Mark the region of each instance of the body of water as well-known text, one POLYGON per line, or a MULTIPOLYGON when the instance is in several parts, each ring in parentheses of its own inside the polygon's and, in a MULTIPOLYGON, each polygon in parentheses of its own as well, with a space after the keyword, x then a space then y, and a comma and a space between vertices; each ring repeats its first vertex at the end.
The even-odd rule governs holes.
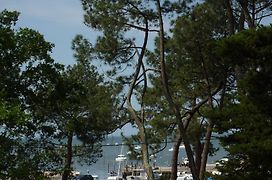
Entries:
MULTIPOLYGON (((117 170, 118 168, 118 162, 115 161, 115 159, 121 152, 121 148, 123 152, 122 154, 126 155, 127 151, 127 147, 125 146, 122 147, 120 144, 122 144, 122 138, 120 137, 109 137, 109 138, 105 140, 104 145, 108 145, 110 144, 112 146, 104 146, 102 147, 103 151, 103 157, 102 157, 95 163, 91 165, 81 164, 75 162, 74 167, 75 170, 80 172, 82 174, 87 174, 98 175, 100 180, 106 180, 108 175, 108 172, 113 170, 117 170)), ((155 162, 153 159, 152 165, 154 162, 156 166, 170 166, 171 164, 172 152, 168 150, 171 149, 173 145, 173 143, 168 143, 167 146, 162 152, 158 153, 157 158, 156 156, 155 162)), ((222 158, 226 155, 226 153, 222 147, 220 147, 219 142, 218 140, 213 140, 214 147, 219 148, 219 149, 214 156, 209 157, 208 162, 209 163, 214 163, 218 160, 222 158)), ((185 151, 184 147, 180 149, 179 157, 179 161, 183 161, 181 160, 186 157, 185 151)), ((133 161, 127 160, 127 164, 135 163, 135 161, 133 161)))

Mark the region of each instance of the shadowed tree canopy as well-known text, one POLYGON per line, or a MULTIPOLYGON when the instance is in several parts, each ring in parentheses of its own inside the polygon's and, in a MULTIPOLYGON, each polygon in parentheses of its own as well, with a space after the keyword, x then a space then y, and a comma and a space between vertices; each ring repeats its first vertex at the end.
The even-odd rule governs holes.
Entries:
POLYGON ((218 179, 265 179, 271 177, 272 166, 271 162, 272 140, 271 107, 272 98, 271 94, 272 82, 271 72, 272 68, 271 58, 272 54, 272 26, 243 31, 233 36, 218 43, 218 53, 230 63, 228 64, 236 65, 241 68, 242 76, 237 82, 237 88, 228 98, 225 111, 221 114, 222 122, 218 125, 220 132, 228 132, 222 139, 222 142, 229 154, 228 157, 229 159, 220 169, 223 175, 218 177, 218 179))
POLYGON ((146 66, 145 58, 149 41, 152 33, 159 33, 159 25, 161 24, 159 21, 161 14, 172 13, 178 10, 180 11, 185 9, 186 2, 176 1, 163 1, 162 6, 160 1, 154 1, 144 0, 138 1, 134 0, 116 1, 109 0, 105 1, 101 1, 81 0, 85 14, 84 15, 84 23, 91 28, 101 31, 103 34, 99 36, 94 47, 98 59, 110 66, 108 73, 112 78, 116 79, 122 89, 121 94, 125 102, 121 103, 121 108, 125 108, 129 114, 129 118, 128 122, 133 122, 139 130, 138 140, 142 146, 142 155, 143 163, 149 179, 153 179, 152 169, 149 163, 149 157, 147 135, 148 118, 145 115, 145 96, 148 83, 148 79, 147 75, 150 70, 146 66), (141 107, 137 107, 136 103, 141 107), (136 102, 131 103, 136 99, 136 102))
POLYGON ((46 92, 56 83, 55 78, 59 76, 59 72, 62 68, 61 64, 56 64, 50 56, 51 51, 54 46, 50 43, 45 41, 42 35, 34 30, 26 28, 15 28, 16 21, 18 20, 19 12, 10 12, 5 10, 0 13, 0 92, 0 137, 1 141, 0 150, 1 157, 0 164, 0 178, 5 179, 9 178, 14 179, 34 179, 42 177, 41 170, 51 169, 57 166, 59 159, 49 152, 51 147, 47 142, 40 140, 47 137, 46 127, 43 120, 35 115, 45 103, 48 97, 46 92), (48 153, 44 152, 45 146, 48 150, 48 153), (40 139, 37 137, 44 137, 40 139))
POLYGON ((113 132, 119 122, 120 114, 116 113, 115 105, 117 101, 116 91, 112 83, 105 84, 103 77, 99 75, 96 69, 91 63, 90 54, 92 50, 91 45, 86 46, 87 41, 78 35, 73 42, 73 48, 75 51, 76 64, 64 70, 63 65, 58 64, 49 56, 54 45, 45 41, 42 35, 32 29, 24 28, 14 28, 20 13, 4 11, 0 13, 0 69, 0 123, 1 127, 0 138, 2 142, 0 146, 1 161, 0 162, 0 178, 5 179, 9 178, 14 179, 35 179, 43 177, 43 172, 47 170, 64 170, 64 179, 68 178, 71 167, 73 156, 90 164, 96 162, 98 158, 102 156, 100 143, 107 133, 113 132), (74 147, 73 137, 77 137, 81 142, 74 147))

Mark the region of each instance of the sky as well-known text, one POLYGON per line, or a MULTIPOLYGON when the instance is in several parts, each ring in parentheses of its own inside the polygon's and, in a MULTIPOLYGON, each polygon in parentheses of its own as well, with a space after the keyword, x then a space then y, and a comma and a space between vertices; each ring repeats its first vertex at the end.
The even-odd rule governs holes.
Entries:
POLYGON ((0 0, 0 10, 6 9, 11 10, 15 10, 20 12, 19 20, 17 23, 17 27, 27 27, 38 31, 43 34, 46 40, 56 45, 53 50, 52 57, 58 62, 65 64, 73 64, 75 61, 73 57, 73 53, 71 49, 71 43, 74 37, 78 34, 82 34, 84 35, 93 42, 95 39, 97 33, 91 30, 84 25, 83 20, 83 12, 80 0, 0 0))
MULTIPOLYGON (((99 33, 92 30, 86 26, 83 22, 83 12, 80 0, 0 0, 0 11, 5 9, 10 10, 15 10, 21 13, 17 22, 16 27, 27 27, 39 31, 40 34, 44 35, 46 41, 52 42, 55 46, 52 53, 52 57, 58 62, 66 65, 70 65, 75 63, 75 59, 73 57, 73 53, 71 48, 71 44, 73 39, 77 34, 81 34, 90 40, 90 42, 94 43, 96 38, 99 33)), ((122 132, 127 135, 135 134, 137 130, 129 125, 127 125, 121 130, 117 130, 113 135, 118 135, 122 132)))
MULTIPOLYGON (((80 0, 0 0, 0 11, 6 9, 11 10, 15 10, 20 12, 19 20, 17 23, 17 27, 27 27, 38 31, 43 34, 46 40, 56 45, 55 46, 52 53, 52 57, 58 62, 66 65, 70 65, 75 63, 75 59, 73 57, 73 53, 71 49, 71 44, 73 39, 77 34, 81 34, 90 40, 90 42, 94 43, 96 38, 99 33, 92 30, 83 24, 83 12, 80 0)), ((133 134, 137 131, 127 124, 123 129, 116 132, 115 134, 122 132, 127 135, 133 134)), ((271 17, 263 23, 267 24, 271 23, 271 17)))

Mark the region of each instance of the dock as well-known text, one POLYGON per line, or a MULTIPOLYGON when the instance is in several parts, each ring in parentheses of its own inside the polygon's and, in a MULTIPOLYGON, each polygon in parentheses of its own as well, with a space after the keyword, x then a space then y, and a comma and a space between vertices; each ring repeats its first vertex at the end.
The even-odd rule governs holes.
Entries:
MULTIPOLYGON (((154 172, 161 172, 170 173, 171 171, 171 167, 156 167, 155 169, 154 167, 154 172)), ((207 164, 206 167, 206 171, 211 173, 211 172, 216 170, 216 165, 214 164, 207 164)), ((178 171, 181 172, 190 172, 190 168, 187 166, 178 166, 178 171)))
MULTIPOLYGON (((153 168, 153 171, 160 174, 167 174, 171 173, 171 167, 163 166, 158 166, 153 168)), ((127 166, 123 171, 130 172, 130 173, 138 171, 143 171, 143 167, 131 167, 127 166)), ((206 171, 210 173, 214 172, 212 171, 217 171, 216 166, 215 164, 207 164, 206 167, 206 171)), ((190 168, 187 166, 178 166, 177 168, 178 172, 186 172, 190 173, 190 168)))

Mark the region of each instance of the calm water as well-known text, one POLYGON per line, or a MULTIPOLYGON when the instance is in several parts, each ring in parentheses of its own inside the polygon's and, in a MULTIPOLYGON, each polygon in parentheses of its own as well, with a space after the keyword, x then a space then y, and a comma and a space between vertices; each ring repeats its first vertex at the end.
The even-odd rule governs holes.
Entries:
MULTIPOLYGON (((118 163, 116 163, 115 159, 117 155, 121 153, 121 150, 122 146, 103 146, 103 157, 99 159, 96 163, 90 166, 88 165, 81 165, 77 163, 74 164, 74 168, 82 174, 87 174, 98 175, 100 180, 106 180, 108 175, 108 171, 117 170, 118 168, 118 163)), ((157 155, 156 161, 156 165, 161 166, 170 166, 171 162, 171 156, 172 152, 169 151, 173 144, 172 143, 168 143, 167 147, 161 152, 157 155)), ((221 159, 222 157, 226 155, 226 153, 223 149, 219 147, 219 142, 218 140, 213 140, 213 142, 214 146, 220 148, 218 152, 217 152, 215 156, 209 157, 208 162, 209 163, 213 163, 217 160, 221 159)), ((110 137, 102 144, 105 144, 109 143, 114 145, 116 143, 120 144, 123 142, 122 141, 121 137, 110 137)), ((179 158, 180 162, 185 156, 185 151, 184 149, 180 149, 179 158)), ((127 148, 128 147, 124 146, 122 151, 123 151, 122 155, 127 153, 127 148)), ((128 160, 127 164, 131 164, 131 161, 128 160)))

